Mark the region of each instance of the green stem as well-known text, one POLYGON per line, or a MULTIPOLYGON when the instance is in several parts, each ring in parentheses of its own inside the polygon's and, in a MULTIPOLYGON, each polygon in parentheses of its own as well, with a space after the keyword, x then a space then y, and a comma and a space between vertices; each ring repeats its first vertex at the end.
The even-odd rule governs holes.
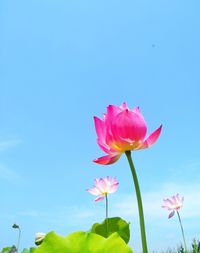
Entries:
POLYGON ((146 238, 145 227, 144 218, 142 202, 140 190, 138 181, 136 172, 132 159, 131 155, 131 151, 126 151, 125 153, 127 157, 130 167, 132 174, 133 180, 134 182, 137 199, 139 215, 140 223, 141 239, 142 241, 143 253, 148 253, 146 238))
POLYGON ((19 252, 19 247, 21 235, 21 231, 20 227, 18 227, 19 233, 18 238, 17 249, 17 253, 19 252))
POLYGON ((105 194, 106 200, 106 228, 107 238, 108 236, 108 198, 107 193, 105 194))
POLYGON ((180 225, 183 238, 185 248, 185 252, 187 253, 188 251, 187 252, 187 247, 185 237, 183 228, 180 216, 179 212, 177 210, 177 213, 180 225))

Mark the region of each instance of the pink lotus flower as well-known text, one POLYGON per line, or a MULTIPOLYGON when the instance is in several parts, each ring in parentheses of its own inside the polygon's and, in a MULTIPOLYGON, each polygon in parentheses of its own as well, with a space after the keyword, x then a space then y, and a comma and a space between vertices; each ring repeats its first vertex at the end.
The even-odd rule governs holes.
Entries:
POLYGON ((164 205, 161 207, 166 209, 170 211, 171 211, 168 217, 169 218, 173 217, 175 213, 175 211, 179 211, 179 210, 183 205, 184 197, 180 197, 178 193, 176 196, 173 196, 170 198, 162 200, 164 201, 164 205))
POLYGON ((161 131, 162 125, 147 137, 146 136, 147 130, 147 126, 142 114, 140 112, 139 108, 137 107, 131 110, 127 107, 126 103, 124 103, 118 107, 110 104, 107 108, 107 113, 103 115, 103 119, 101 119, 94 117, 95 126, 97 135, 97 142, 100 147, 107 155, 94 160, 94 162, 105 165, 114 163, 120 158, 121 154, 127 151, 137 150, 147 148, 154 144, 158 138, 161 131))
POLYGON ((95 200, 96 201, 100 201, 104 199, 106 195, 112 193, 116 192, 118 185, 119 184, 115 177, 111 179, 110 178, 108 175, 106 178, 96 178, 94 181, 94 186, 91 188, 87 190, 87 191, 93 195, 98 196, 95 200))

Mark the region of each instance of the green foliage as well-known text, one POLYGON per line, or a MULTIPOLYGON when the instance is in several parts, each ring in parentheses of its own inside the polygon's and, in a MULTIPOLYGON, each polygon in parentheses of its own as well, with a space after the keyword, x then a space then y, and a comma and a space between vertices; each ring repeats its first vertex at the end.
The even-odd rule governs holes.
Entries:
POLYGON ((132 253, 132 251, 121 238, 118 233, 114 233, 109 237, 107 239, 101 236, 94 233, 88 233, 79 231, 81 232, 76 232, 69 235, 65 237, 60 236, 53 232, 48 233, 44 239, 42 243, 34 252, 35 253, 81 253, 132 253))
POLYGON ((34 253, 36 248, 31 248, 29 249, 23 249, 22 253, 34 253))
MULTIPOLYGON (((10 247, 7 247, 3 248, 1 252, 0 253, 16 253, 17 251, 16 247, 14 246, 10 247)), ((29 249, 25 249, 20 253, 34 253, 35 248, 31 248, 29 249)))
POLYGON ((114 218, 109 218, 104 220, 101 224, 99 223, 95 223, 90 231, 94 233, 102 236, 106 238, 112 234, 116 232, 117 232, 122 239, 127 243, 129 242, 130 236, 130 231, 129 227, 130 223, 128 223, 124 220, 119 217, 112 217, 114 218), (108 223, 108 234, 107 231, 107 221, 108 223))
POLYGON ((200 242, 198 239, 198 242, 195 238, 192 243, 192 253, 200 253, 200 242))
POLYGON ((3 248, 1 252, 0 253, 16 253, 17 251, 16 247, 14 245, 11 247, 7 247, 3 248))
POLYGON ((2 249, 1 253, 6 253, 11 251, 12 249, 12 247, 6 247, 2 249))
POLYGON ((186 253, 182 245, 178 248, 178 253, 186 253))

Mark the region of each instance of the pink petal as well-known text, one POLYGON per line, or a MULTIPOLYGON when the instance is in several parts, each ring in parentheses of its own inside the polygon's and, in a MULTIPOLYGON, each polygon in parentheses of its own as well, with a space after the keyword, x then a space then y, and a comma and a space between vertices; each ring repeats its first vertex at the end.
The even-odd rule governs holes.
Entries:
POLYGON ((165 199, 164 202, 166 205, 167 206, 169 207, 167 208, 171 208, 174 204, 174 202, 170 199, 165 199))
POLYGON ((87 192, 91 193, 92 195, 96 195, 96 196, 100 194, 101 193, 96 187, 92 187, 94 188, 87 189, 87 192))
POLYGON ((98 139, 97 142, 99 146, 105 153, 109 154, 114 152, 117 150, 114 150, 109 146, 105 143, 102 142, 102 140, 98 139))
POLYGON ((101 195, 94 200, 97 202, 102 201, 105 197, 105 195, 101 195))
POLYGON ((124 110, 115 117, 113 119, 111 123, 111 131, 113 135, 116 140, 116 142, 119 142, 123 140, 123 139, 130 140, 130 142, 133 142, 143 140, 146 134, 147 128, 146 123, 142 115, 143 114, 138 113, 128 110, 124 110))
POLYGON ((107 108, 106 118, 105 119, 109 121, 119 113, 122 111, 122 108, 119 107, 114 105, 109 105, 107 108))
POLYGON ((117 180, 116 177, 113 177, 111 180, 111 184, 119 183, 118 182, 117 180))
POLYGON ((132 111, 137 113, 141 113, 140 112, 139 106, 138 106, 134 108, 133 109, 132 111))
POLYGON ((94 162, 99 164, 106 165, 111 164, 115 162, 120 158, 121 154, 119 153, 112 155, 108 155, 95 159, 94 162))
POLYGON ((161 126, 152 133, 151 133, 149 137, 146 138, 146 139, 140 147, 139 149, 147 148, 154 144, 160 135, 162 127, 162 124, 161 126))
POLYGON ((113 193, 116 192, 117 188, 119 184, 118 182, 110 186, 109 191, 109 193, 113 193))
MULTIPOLYGON (((116 150, 109 146, 109 143, 113 143, 113 139, 112 135, 110 135, 108 130, 106 124, 108 124, 108 122, 106 123, 98 118, 96 117, 94 117, 94 119, 95 127, 98 138, 97 137, 97 142, 99 146, 102 150, 108 154, 115 152, 116 150)), ((113 106, 111 106, 109 107, 113 108, 113 106)))
POLYGON ((97 186, 100 180, 100 178, 95 178, 94 181, 95 188, 97 186))
POLYGON ((174 216, 175 212, 176 211, 172 211, 169 215, 168 218, 170 218, 174 216))
POLYGON ((97 185, 96 186, 99 190, 101 193, 107 192, 107 185, 105 181, 103 180, 105 179, 100 178, 100 179, 97 185))
MULTIPOLYGON (((109 128, 106 134, 106 139, 105 141, 110 148, 112 153, 117 152, 123 152, 122 147, 121 149, 122 143, 122 142, 126 142, 120 139, 120 141, 118 141, 119 137, 118 139, 115 137, 113 135, 110 130, 109 128)), ((109 127, 110 129, 110 126, 109 127)))
POLYGON ((98 138, 101 142, 105 142, 105 134, 106 132, 105 125, 104 121, 103 121, 100 119, 96 117, 94 117, 94 122, 96 131, 98 138))
POLYGON ((115 177, 111 179, 110 178, 108 175, 105 179, 104 177, 104 181, 106 184, 106 192, 109 193, 114 193, 117 189, 119 183, 118 182, 116 179, 116 177, 115 177))
POLYGON ((109 186, 111 184, 111 180, 109 176, 108 176, 104 178, 104 182, 107 183, 105 184, 109 186))
POLYGON ((180 197, 178 193, 176 196, 176 197, 179 204, 182 205, 184 200, 184 197, 180 197))
POLYGON ((168 211, 168 207, 166 205, 162 205, 161 207, 167 209, 168 211))
POLYGON ((126 104, 126 102, 123 102, 121 106, 119 108, 123 110, 124 110, 128 109, 129 111, 129 109, 126 104))

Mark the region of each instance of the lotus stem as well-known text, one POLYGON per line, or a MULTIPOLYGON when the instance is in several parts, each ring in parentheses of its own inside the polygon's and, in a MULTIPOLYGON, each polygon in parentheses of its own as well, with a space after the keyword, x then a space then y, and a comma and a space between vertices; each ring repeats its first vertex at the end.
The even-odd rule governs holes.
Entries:
POLYGON ((19 252, 19 247, 21 236, 21 230, 19 225, 15 224, 14 223, 12 227, 15 229, 18 229, 19 233, 18 232, 18 236, 17 249, 16 247, 17 253, 19 252))
POLYGON ((140 223, 141 238, 142 242, 143 253, 148 253, 146 238, 145 227, 144 217, 143 210, 141 195, 140 191, 139 184, 136 172, 132 159, 131 155, 131 151, 126 151, 125 153, 127 157, 130 167, 132 174, 133 179, 136 193, 138 206, 139 215, 140 223))
POLYGON ((177 210, 177 213, 180 225, 183 239, 184 243, 185 251, 187 253, 188 252, 186 242, 183 228, 180 216, 179 212, 177 210))
POLYGON ((107 238, 108 236, 108 197, 106 192, 105 196, 106 200, 106 226, 107 238))

